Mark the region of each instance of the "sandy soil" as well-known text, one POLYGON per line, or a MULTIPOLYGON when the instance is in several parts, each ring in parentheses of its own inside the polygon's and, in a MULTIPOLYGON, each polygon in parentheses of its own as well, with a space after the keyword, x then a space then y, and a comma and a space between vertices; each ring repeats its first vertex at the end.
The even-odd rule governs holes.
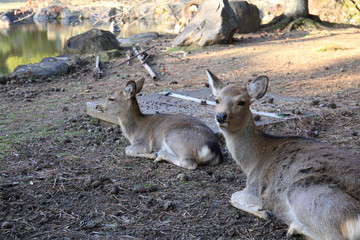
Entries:
POLYGON ((1 159, 0 184, 0 239, 205 239, 286 239, 286 226, 277 220, 267 221, 261 220, 231 206, 229 200, 232 193, 244 187, 245 179, 241 169, 234 164, 223 145, 226 161, 218 167, 202 167, 195 171, 188 171, 166 163, 153 164, 150 160, 126 157, 123 150, 128 143, 118 127, 105 126, 85 114, 85 102, 102 99, 112 88, 143 76, 147 77, 144 93, 152 93, 170 89, 192 89, 205 87, 207 81, 204 70, 209 69, 225 81, 242 84, 261 75, 267 75, 270 79, 270 93, 289 97, 298 97, 303 100, 278 105, 278 109, 298 112, 309 110, 316 112, 316 117, 291 121, 279 124, 262 127, 264 131, 278 135, 297 135, 315 137, 320 140, 349 151, 359 158, 360 110, 360 31, 356 29, 338 29, 307 34, 302 32, 241 35, 231 44, 179 51, 165 51, 174 36, 165 35, 149 45, 154 45, 152 66, 161 79, 154 82, 136 60, 131 66, 112 67, 125 60, 125 57, 110 61, 104 68, 105 74, 104 79, 96 80, 92 78, 92 66, 82 66, 67 76, 45 80, 32 80, 24 84, 12 83, 0 86, 1 107, 0 128, 0 155, 1 159), (187 180, 178 179, 178 174, 186 174, 187 180))

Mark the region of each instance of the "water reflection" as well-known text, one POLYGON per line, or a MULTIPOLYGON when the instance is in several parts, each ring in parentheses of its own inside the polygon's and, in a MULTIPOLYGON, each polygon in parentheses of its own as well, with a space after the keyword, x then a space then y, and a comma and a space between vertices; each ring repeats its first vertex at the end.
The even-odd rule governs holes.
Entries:
MULTIPOLYGON (((80 23, 69 23, 68 25, 59 22, 17 25, 12 25, 8 28, 0 29, 0 74, 6 75, 10 73, 19 65, 39 62, 42 58, 56 56, 61 54, 66 40, 73 36, 83 33, 95 27, 100 29, 109 30, 109 24, 98 24, 94 26, 90 21, 85 21, 80 23)), ((172 27, 168 23, 152 24, 148 23, 145 21, 140 21, 133 24, 122 26, 120 35, 117 37, 126 38, 133 34, 152 31, 156 31, 161 33, 166 32, 172 32, 172 27)))

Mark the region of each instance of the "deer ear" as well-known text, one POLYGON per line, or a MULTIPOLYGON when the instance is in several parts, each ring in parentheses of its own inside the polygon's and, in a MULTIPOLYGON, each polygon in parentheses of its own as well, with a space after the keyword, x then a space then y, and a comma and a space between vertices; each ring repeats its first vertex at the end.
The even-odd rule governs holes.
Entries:
POLYGON ((141 91, 144 84, 145 78, 144 77, 139 79, 136 81, 136 93, 139 93, 141 91))
POLYGON ((208 70, 206 70, 206 73, 208 77, 208 81, 211 89, 214 96, 217 96, 220 91, 225 85, 221 80, 208 70))
POLYGON ((260 76, 249 84, 247 88, 248 93, 251 99, 251 102, 253 102, 258 99, 259 99, 264 96, 267 91, 268 86, 269 78, 265 76, 260 76))
POLYGON ((128 98, 135 97, 136 93, 137 93, 136 89, 137 89, 136 83, 133 81, 129 81, 128 83, 127 81, 126 87, 125 85, 124 92, 125 94, 128 98))

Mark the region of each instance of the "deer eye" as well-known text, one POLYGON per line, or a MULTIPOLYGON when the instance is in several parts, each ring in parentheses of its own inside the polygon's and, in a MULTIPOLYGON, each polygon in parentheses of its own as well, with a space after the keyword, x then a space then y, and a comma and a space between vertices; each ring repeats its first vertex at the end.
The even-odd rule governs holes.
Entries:
POLYGON ((114 101, 116 99, 112 98, 107 99, 110 101, 114 101))
POLYGON ((243 106, 247 103, 244 101, 240 101, 239 100, 238 105, 243 106))
POLYGON ((216 104, 219 104, 220 102, 217 98, 215 101, 216 104))

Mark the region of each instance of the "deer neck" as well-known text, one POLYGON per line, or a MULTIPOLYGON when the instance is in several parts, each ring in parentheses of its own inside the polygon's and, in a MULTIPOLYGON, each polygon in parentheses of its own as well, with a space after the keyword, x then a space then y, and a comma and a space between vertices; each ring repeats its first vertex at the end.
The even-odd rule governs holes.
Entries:
POLYGON ((244 126, 240 131, 231 132, 223 131, 227 146, 233 158, 236 162, 242 169, 247 176, 260 164, 261 159, 261 155, 265 151, 266 147, 264 136, 263 132, 260 131, 254 122, 252 114, 250 113, 246 122, 244 126))
POLYGON ((127 139, 132 143, 133 143, 134 138, 137 133, 143 124, 144 120, 146 116, 141 111, 138 103, 135 97, 134 99, 130 99, 130 104, 126 110, 121 112, 118 117, 118 120, 122 131, 127 139))

